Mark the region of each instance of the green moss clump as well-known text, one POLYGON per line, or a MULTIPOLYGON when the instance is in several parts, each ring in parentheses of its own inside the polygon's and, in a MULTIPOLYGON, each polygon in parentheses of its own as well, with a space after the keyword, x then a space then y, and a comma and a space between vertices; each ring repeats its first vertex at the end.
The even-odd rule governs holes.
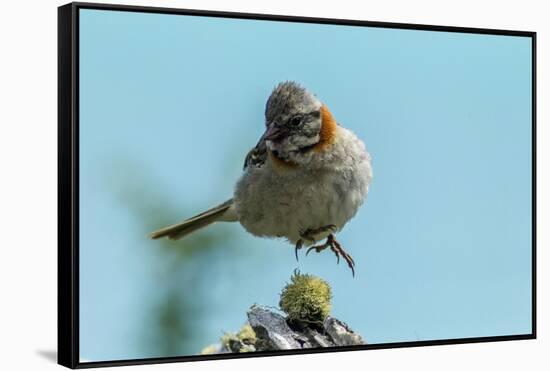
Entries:
POLYGON ((250 324, 245 324, 239 331, 236 336, 239 340, 245 344, 254 344, 256 341, 256 335, 253 329, 250 324))
POLYGON ((256 350, 254 346, 245 344, 239 349, 239 353, 245 353, 252 352, 256 350))
POLYGON ((220 341, 223 347, 227 349, 230 349, 233 342, 238 342, 239 340, 235 334, 230 332, 226 332, 228 333, 224 333, 220 339, 220 341))
POLYGON ((212 344, 202 349, 200 353, 202 355, 208 355, 217 353, 218 349, 216 345, 217 344, 212 344))
POLYGON ((280 296, 280 308, 287 314, 290 321, 299 321, 311 323, 322 323, 331 311, 331 300, 332 296, 331 289, 327 282, 316 276, 295 272, 291 278, 291 282, 284 287, 280 296))
POLYGON ((230 332, 224 333, 220 340, 223 349, 226 349, 232 352, 247 352, 254 351, 255 349, 254 345, 257 339, 254 330, 248 323, 241 328, 237 334, 230 332))

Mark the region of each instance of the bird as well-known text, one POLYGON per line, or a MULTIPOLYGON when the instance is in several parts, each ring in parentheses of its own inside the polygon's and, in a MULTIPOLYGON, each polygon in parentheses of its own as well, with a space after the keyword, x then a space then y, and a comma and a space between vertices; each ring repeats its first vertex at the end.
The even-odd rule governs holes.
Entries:
POLYGON ((275 86, 268 98, 265 107, 265 131, 255 146, 246 155, 242 174, 235 184, 232 198, 210 209, 176 224, 155 231, 150 234, 151 239, 166 238, 177 240, 216 222, 239 222, 246 231, 255 236, 286 239, 294 248, 296 259, 301 248, 308 247, 306 256, 313 250, 318 253, 329 248, 336 256, 338 264, 343 257, 355 277, 355 262, 352 257, 335 238, 336 233, 341 231, 345 224, 354 217, 366 199, 373 175, 370 156, 363 141, 350 130, 340 125, 326 105, 315 95, 295 81, 284 81, 275 86))

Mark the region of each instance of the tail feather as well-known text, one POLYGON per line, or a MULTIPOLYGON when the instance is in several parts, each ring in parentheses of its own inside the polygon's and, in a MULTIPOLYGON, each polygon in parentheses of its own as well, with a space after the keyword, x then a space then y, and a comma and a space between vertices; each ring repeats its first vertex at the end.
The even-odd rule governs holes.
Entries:
POLYGON ((183 221, 183 222, 166 227, 153 232, 149 235, 153 239, 158 239, 164 237, 168 237, 169 239, 176 240, 181 238, 195 231, 205 227, 217 221, 237 221, 232 208, 233 204, 233 200, 231 199, 215 207, 183 221))

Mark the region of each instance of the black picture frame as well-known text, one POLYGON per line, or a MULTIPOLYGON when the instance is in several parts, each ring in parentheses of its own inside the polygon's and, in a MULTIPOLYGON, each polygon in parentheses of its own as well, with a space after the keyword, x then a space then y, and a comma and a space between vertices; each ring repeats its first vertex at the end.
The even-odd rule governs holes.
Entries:
POLYGON ((69 368, 82 368, 175 362, 235 358, 274 356, 327 352, 331 352, 471 343, 536 339, 536 71, 536 32, 396 23, 259 14, 119 5, 74 2, 58 8, 58 363, 69 368), (402 342, 343 347, 232 354, 198 355, 156 358, 116 360, 80 363, 79 356, 79 141, 79 9, 93 9, 135 12, 245 19, 356 26, 465 33, 517 36, 531 38, 532 45, 532 222, 532 333, 519 335, 479 337, 423 341, 402 342))

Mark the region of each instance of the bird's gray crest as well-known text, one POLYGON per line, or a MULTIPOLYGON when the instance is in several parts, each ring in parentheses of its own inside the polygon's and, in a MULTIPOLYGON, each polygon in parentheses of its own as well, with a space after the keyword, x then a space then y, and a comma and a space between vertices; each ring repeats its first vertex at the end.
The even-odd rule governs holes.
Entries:
POLYGON ((278 115, 282 113, 288 113, 295 110, 305 109, 310 108, 308 106, 315 104, 316 98, 301 85, 293 81, 286 81, 280 83, 275 87, 266 103, 265 115, 267 122, 271 122, 278 115))

